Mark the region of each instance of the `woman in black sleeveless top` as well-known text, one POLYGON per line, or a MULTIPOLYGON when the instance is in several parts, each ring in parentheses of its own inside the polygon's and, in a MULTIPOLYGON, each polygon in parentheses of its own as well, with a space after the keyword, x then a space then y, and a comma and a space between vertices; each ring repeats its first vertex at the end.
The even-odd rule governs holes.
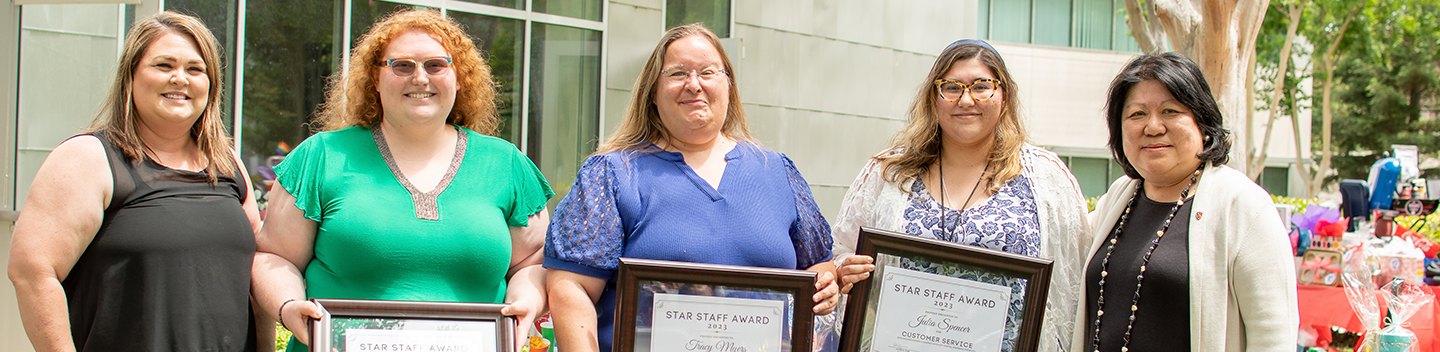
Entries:
POLYGON ((24 330, 37 351, 255 351, 256 331, 249 305, 249 279, 259 218, 246 176, 225 135, 219 109, 219 60, 214 37, 198 19, 167 11, 137 23, 129 33, 107 104, 88 134, 74 137, 57 146, 40 168, 14 228, 8 273, 15 286, 24 330))

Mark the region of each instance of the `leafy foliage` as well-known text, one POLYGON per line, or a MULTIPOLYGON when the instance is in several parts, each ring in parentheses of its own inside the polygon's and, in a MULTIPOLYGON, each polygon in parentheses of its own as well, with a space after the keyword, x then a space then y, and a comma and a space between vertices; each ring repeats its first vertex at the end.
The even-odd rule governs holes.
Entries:
MULTIPOLYGON (((1288 20, 1284 7, 1306 1, 1301 0, 1283 1, 1272 1, 1270 10, 1266 11, 1262 26, 1256 41, 1256 76, 1257 82, 1254 94, 1256 101, 1255 108, 1262 110, 1269 110, 1275 89, 1274 82, 1287 32, 1288 20)), ((1290 50, 1290 60, 1285 73, 1286 77, 1278 107, 1278 116, 1292 116, 1303 105, 1309 105, 1310 95, 1298 88, 1301 82, 1311 77, 1310 68, 1299 59, 1311 56, 1314 48, 1297 40, 1290 50)), ((1311 7, 1306 6, 1302 20, 1301 28, 1305 27, 1303 18, 1314 12, 1311 7)))
MULTIPOLYGON (((1440 0, 1370 0, 1356 18, 1351 31, 1353 35, 1337 63, 1335 81, 1334 126, 1333 136, 1335 145, 1334 168, 1339 173, 1326 180, 1330 182, 1340 179, 1365 179, 1370 166, 1393 144, 1417 145, 1422 155, 1440 151, 1440 121, 1422 119, 1422 112, 1435 110, 1434 103, 1440 82, 1440 75, 1436 66, 1440 59, 1440 0)), ((1440 169, 1422 170, 1426 177, 1440 177, 1440 169)))
POLYGON ((289 342, 292 336, 292 332, 282 326, 281 324, 277 323, 276 326, 276 340, 275 338, 276 351, 286 351, 289 342))

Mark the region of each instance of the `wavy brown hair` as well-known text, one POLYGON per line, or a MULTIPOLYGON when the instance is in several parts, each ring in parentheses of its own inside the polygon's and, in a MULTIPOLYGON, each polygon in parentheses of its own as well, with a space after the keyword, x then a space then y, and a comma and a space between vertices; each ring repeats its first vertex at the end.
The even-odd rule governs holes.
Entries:
POLYGON ((373 126, 381 120, 383 111, 376 86, 383 51, 395 37, 413 29, 426 31, 443 46, 452 58, 451 70, 456 74, 457 90, 454 105, 445 122, 488 135, 494 135, 498 125, 495 98, 495 90, 490 68, 485 62, 472 40, 460 26, 433 10, 414 9, 398 11, 390 14, 375 24, 361 38, 352 51, 347 74, 337 73, 331 76, 327 85, 325 103, 319 107, 316 130, 336 130, 352 126, 373 126))
POLYGON ((921 84, 908 112, 909 118, 907 125, 892 139, 891 153, 882 153, 873 157, 882 164, 885 181, 896 183, 916 178, 928 171, 930 167, 939 161, 942 139, 936 106, 939 95, 934 83, 957 62, 977 57, 1001 81, 1000 91, 1003 101, 999 120, 995 128, 993 147, 988 156, 989 163, 1000 166, 992 169, 986 191, 996 192, 1004 183, 1021 174, 1022 168, 1019 152, 1027 137, 1020 119, 1019 91, 1002 58, 994 51, 974 43, 960 43, 949 47, 940 54, 929 73, 921 84))
POLYGON ((719 53, 728 80, 729 100, 726 119, 722 126, 721 134, 734 139, 754 143, 749 132, 739 94, 735 83, 733 66, 718 38, 712 31, 698 22, 671 28, 663 36, 652 52, 634 86, 630 103, 618 128, 597 150, 595 155, 621 150, 637 150, 654 143, 668 139, 669 135, 662 123, 655 102, 663 61, 669 46, 674 42, 690 36, 701 36, 708 40, 719 53))
POLYGON ((227 134, 220 111, 221 88, 223 80, 220 56, 216 39, 203 23, 194 17, 170 11, 164 11, 136 23, 126 36, 123 51, 115 77, 101 111, 89 128, 88 132, 102 132, 129 159, 137 162, 146 158, 145 152, 148 148, 137 132, 140 117, 133 101, 133 82, 137 67, 150 47, 157 39, 172 33, 185 36, 194 41, 205 66, 205 73, 210 81, 205 108, 190 130, 190 136, 196 143, 200 152, 207 160, 206 172, 211 183, 215 183, 219 175, 234 175, 239 178, 230 147, 230 138, 227 134))

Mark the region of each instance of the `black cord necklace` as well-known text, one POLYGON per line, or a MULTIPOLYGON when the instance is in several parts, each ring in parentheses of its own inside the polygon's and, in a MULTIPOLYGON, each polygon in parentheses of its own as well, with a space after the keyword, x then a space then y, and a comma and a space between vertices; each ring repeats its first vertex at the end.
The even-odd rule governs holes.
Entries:
MULTIPOLYGON (((979 184, 984 180, 990 164, 987 159, 985 167, 969 194, 958 210, 959 216, 959 222, 955 228, 961 229, 966 221, 965 212, 968 204, 978 188, 979 184)), ((941 230, 945 232, 944 219, 945 219, 946 197, 948 193, 945 186, 946 183, 943 171, 943 160, 937 160, 939 171, 941 196, 940 203, 940 211, 941 209, 940 220, 941 230)))

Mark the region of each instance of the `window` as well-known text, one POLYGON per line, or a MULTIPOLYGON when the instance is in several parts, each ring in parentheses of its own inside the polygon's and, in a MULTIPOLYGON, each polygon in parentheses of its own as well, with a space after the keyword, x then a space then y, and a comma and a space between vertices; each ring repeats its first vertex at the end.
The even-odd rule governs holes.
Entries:
POLYGON ((550 205, 552 209, 570 188, 581 164, 596 148, 599 124, 600 54, 600 32, 537 23, 533 28, 531 56, 528 141, 528 154, 540 169, 558 196, 553 198, 550 205))
POLYGON ((525 0, 374 1, 370 0, 289 2, 270 1, 168 0, 164 6, 201 17, 219 37, 223 29, 231 39, 222 51, 231 68, 226 79, 227 104, 234 107, 229 116, 238 116, 237 145, 256 186, 264 191, 274 176, 270 169, 286 152, 312 134, 310 123, 323 100, 326 80, 342 69, 351 46, 381 17, 399 9, 437 6, 468 32, 491 67, 497 89, 497 107, 501 125, 496 135, 515 144, 533 160, 559 195, 569 188, 582 161, 597 147, 601 81, 600 44, 604 25, 600 22, 603 3, 599 0, 529 0, 530 12, 525 0), (245 7, 244 26, 237 27, 236 6, 245 7), (229 59, 243 54, 243 60, 229 59))
POLYGON ((531 0, 534 11, 550 14, 595 21, 601 21, 601 6, 603 6, 600 0, 531 0))
MULTIPOLYGON (((1078 47, 1111 50, 1115 26, 1116 14, 1114 10, 1115 0, 1076 0, 1075 5, 1075 21, 1074 46, 1078 47)), ((1120 18, 1122 25, 1124 18, 1120 18)))
POLYGON ((1072 0, 1034 0, 1034 20, 1033 43, 1055 46, 1069 46, 1071 41, 1072 17, 1072 0))
POLYGON ((1121 51, 1139 51, 1126 23, 1124 0, 980 0, 978 8, 979 28, 977 32, 980 37, 996 41, 1121 51))
POLYGON ((128 15, 133 5, 99 4, 65 4, 61 5, 24 5, 20 12, 19 51, 15 141, 15 194, 13 208, 7 203, 1 209, 21 210, 32 181, 41 164, 53 149, 68 138, 83 131, 97 115, 112 83, 124 34, 132 20, 128 15))
POLYGON ((1284 196, 1288 196, 1289 167, 1265 167, 1257 181, 1264 189, 1272 195, 1284 196))
POLYGON ((676 26, 698 22, 702 23, 716 34, 720 38, 731 38, 731 0, 666 0, 665 7, 665 25, 667 29, 676 26))
POLYGON ((990 39, 998 41, 1021 43, 1030 43, 1033 14, 1031 0, 998 0, 990 2, 990 39))
POLYGON ((1107 158, 1079 157, 1062 157, 1080 185, 1083 196, 1088 198, 1103 195, 1114 181, 1119 178, 1125 176, 1124 172, 1120 165, 1107 158))
POLYGON ((523 36, 525 29, 524 21, 462 12, 449 12, 450 16, 464 27, 486 59, 491 68, 492 76, 497 87, 496 104, 500 123, 496 135, 516 145, 521 143, 521 127, 519 99, 522 93, 519 88, 523 82, 521 78, 524 61, 524 43, 523 36))

